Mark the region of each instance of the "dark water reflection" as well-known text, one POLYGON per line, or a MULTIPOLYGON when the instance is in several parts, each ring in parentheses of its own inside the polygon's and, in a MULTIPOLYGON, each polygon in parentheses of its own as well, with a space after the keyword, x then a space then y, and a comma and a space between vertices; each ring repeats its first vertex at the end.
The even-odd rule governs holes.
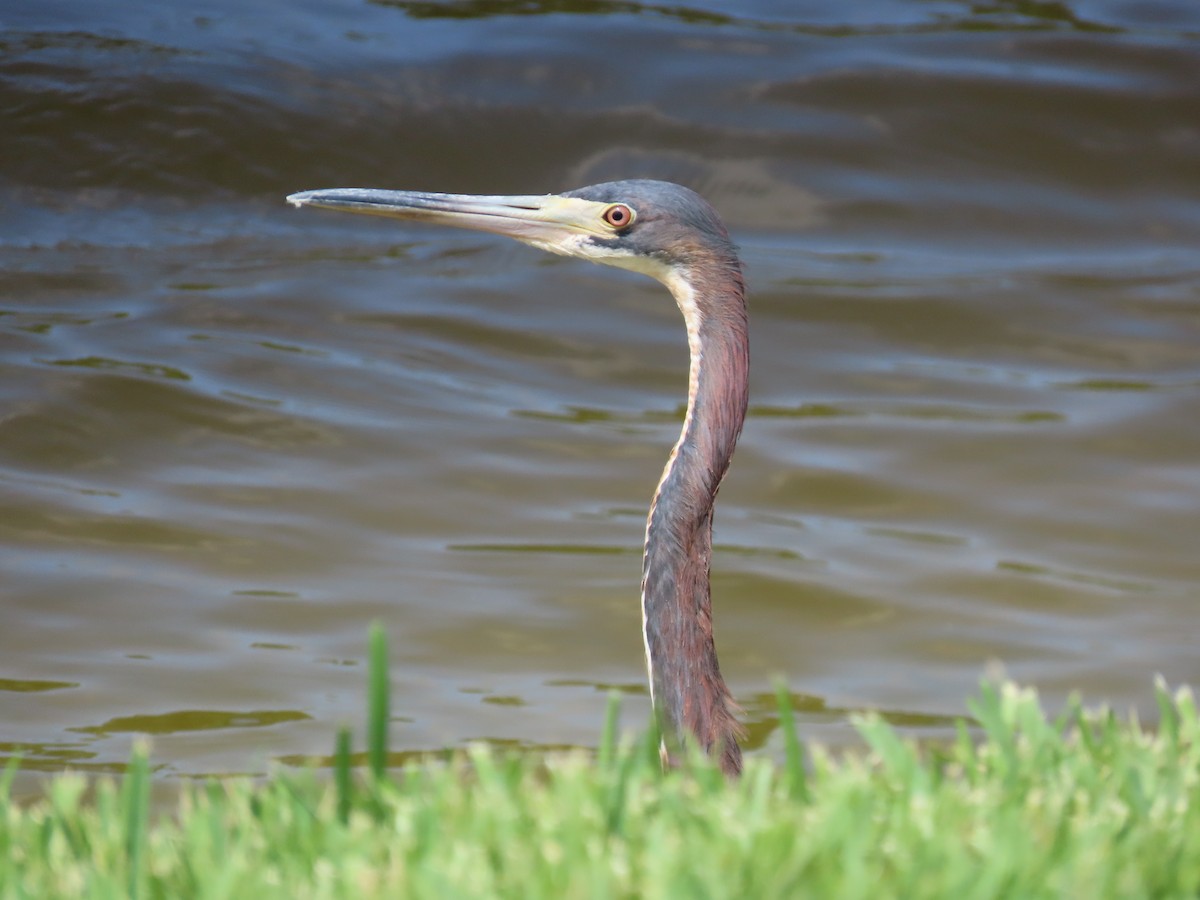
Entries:
POLYGON ((834 744, 848 741, 847 710, 878 706, 917 734, 939 734, 993 659, 1058 703, 1071 689, 1152 715, 1151 676, 1194 682, 1200 488, 1200 198, 1200 7, 1191 3, 915 3, 692 5, 562 3, 94 4, 54 2, 5 13, 0 52, 0 536, 4 627, 0 632, 0 753, 23 752, 32 768, 119 766, 135 733, 151 733, 163 773, 260 770, 265 761, 328 752, 335 724, 360 719, 366 624, 379 618, 392 634, 398 750, 440 749, 472 738, 550 746, 595 743, 607 690, 625 691, 630 726, 646 716, 636 594, 645 506, 680 421, 687 356, 678 314, 660 286, 477 236, 286 209, 284 193, 347 184, 489 192, 543 192, 632 175, 685 181, 723 211, 746 258, 752 298, 754 368, 751 418, 718 512, 714 589, 723 667, 746 706, 755 748, 774 746, 770 676, 782 672, 798 694, 806 734, 834 744))

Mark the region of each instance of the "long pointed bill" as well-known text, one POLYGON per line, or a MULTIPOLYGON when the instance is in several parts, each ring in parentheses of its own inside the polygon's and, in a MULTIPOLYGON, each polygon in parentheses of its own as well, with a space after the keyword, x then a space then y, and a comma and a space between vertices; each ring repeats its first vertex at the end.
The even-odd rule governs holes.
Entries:
POLYGON ((546 250, 569 254, 580 241, 589 237, 612 237, 611 228, 606 231, 601 217, 608 204, 557 195, 517 196, 483 196, 369 189, 346 188, 309 191, 289 195, 287 201, 297 207, 311 206, 483 231, 510 237, 546 250))

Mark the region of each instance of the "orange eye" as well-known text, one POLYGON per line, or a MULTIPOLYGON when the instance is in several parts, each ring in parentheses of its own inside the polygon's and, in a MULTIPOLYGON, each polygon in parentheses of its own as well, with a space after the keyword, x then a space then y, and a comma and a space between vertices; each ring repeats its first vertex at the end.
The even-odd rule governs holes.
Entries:
POLYGON ((605 222, 614 228, 619 229, 626 227, 631 224, 635 216, 634 211, 629 207, 623 204, 614 204, 605 210, 602 217, 605 222))

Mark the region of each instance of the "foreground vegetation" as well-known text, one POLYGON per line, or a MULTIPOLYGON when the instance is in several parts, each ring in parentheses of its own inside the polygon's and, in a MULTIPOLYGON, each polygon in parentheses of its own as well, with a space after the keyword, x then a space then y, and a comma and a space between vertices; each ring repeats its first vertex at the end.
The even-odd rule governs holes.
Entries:
MULTIPOLYGON (((49 782, 44 800, 24 807, 7 802, 11 767, 0 790, 0 898, 31 897, 546 897, 949 897, 1195 897, 1200 890, 1200 724, 1191 692, 1158 689, 1161 721, 1155 734, 1103 711, 1085 712, 1076 704, 1050 722, 1032 692, 1007 684, 986 686, 971 708, 983 732, 973 738, 964 725, 952 745, 915 749, 878 718, 866 716, 857 724, 870 751, 836 759, 814 749, 806 763, 793 736, 783 765, 752 759, 743 778, 731 783, 701 758, 667 775, 660 770, 656 737, 617 743, 613 707, 598 755, 572 754, 542 758, 472 748, 455 759, 386 772, 387 681, 382 635, 374 635, 368 765, 362 779, 353 779, 348 735, 340 735, 332 782, 284 771, 264 782, 229 780, 183 787, 175 810, 150 819, 148 765, 137 755, 122 782, 90 783, 70 773, 49 782)), ((779 692, 787 736, 793 735, 784 692, 779 692)))

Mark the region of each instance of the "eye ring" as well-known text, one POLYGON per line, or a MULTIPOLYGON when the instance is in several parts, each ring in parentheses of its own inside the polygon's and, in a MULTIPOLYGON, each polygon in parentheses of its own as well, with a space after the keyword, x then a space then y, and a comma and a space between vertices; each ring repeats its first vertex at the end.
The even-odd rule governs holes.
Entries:
POLYGON ((636 217, 634 210, 625 204, 617 203, 611 205, 605 209, 602 215, 604 222, 614 229, 623 229, 632 224, 636 217))

